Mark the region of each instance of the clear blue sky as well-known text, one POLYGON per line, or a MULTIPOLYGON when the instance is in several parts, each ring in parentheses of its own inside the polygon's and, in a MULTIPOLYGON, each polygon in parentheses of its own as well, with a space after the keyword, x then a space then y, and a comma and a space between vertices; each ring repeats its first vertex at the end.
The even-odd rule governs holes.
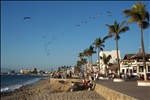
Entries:
MULTIPOLYGON (((138 3, 135 1, 69 1, 44 1, 8 1, 2 1, 1 4, 1 66, 2 70, 11 69, 18 71, 22 69, 30 69, 34 67, 41 69, 50 71, 51 68, 57 69, 58 67, 66 65, 67 66, 75 66, 78 59, 79 61, 78 54, 81 52, 92 44, 96 38, 102 38, 108 34, 108 28, 104 25, 107 24, 112 25, 115 20, 121 23, 123 21, 127 20, 122 13, 122 10, 130 9, 133 4, 138 3), (109 17, 107 11, 111 11, 113 17, 109 17), (24 17, 31 17, 31 19, 27 19, 23 20, 24 17)), ((135 23, 129 24, 130 30, 120 35, 121 39, 119 41, 119 49, 121 53, 121 57, 123 58, 125 54, 134 53, 138 52, 139 47, 141 47, 139 29, 138 25, 135 23)), ((145 51, 149 54, 150 46, 150 28, 143 31, 145 47, 145 51)), ((106 40, 104 51, 116 50, 116 46, 114 38, 113 38, 106 40)), ((145 1, 142 3, 146 4, 147 11, 150 11, 150 1, 145 1)), ((93 61, 96 62, 97 58, 97 54, 93 54, 93 61)))

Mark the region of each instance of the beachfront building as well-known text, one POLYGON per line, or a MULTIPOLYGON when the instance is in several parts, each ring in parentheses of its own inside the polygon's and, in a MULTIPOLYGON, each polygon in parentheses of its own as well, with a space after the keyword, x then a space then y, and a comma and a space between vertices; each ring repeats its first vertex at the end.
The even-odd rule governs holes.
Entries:
MULTIPOLYGON (((139 52, 136 54, 125 54, 125 55, 120 65, 120 72, 125 74, 137 76, 143 74, 144 74, 144 70, 143 63, 142 53, 140 49, 139 52)), ((146 62, 146 72, 149 73, 150 73, 150 54, 145 53, 147 54, 145 54, 146 62)))
POLYGON ((84 70, 83 68, 84 72, 85 73, 89 73, 93 71, 92 64, 93 66, 93 62, 88 62, 88 63, 84 65, 84 70))
POLYGON ((31 68, 33 69, 21 70, 20 69, 20 73, 23 74, 37 74, 37 69, 35 68, 31 68))
MULTIPOLYGON (((110 67, 109 65, 112 65, 117 64, 117 57, 116 50, 113 50, 109 51, 101 51, 100 54, 101 58, 103 55, 103 52, 106 56, 111 55, 112 58, 110 59, 108 66, 104 65, 104 63, 102 59, 100 59, 100 62, 99 60, 100 64, 100 73, 103 74, 104 74, 106 69, 104 68, 107 67, 107 69, 111 68, 110 67)), ((121 59, 120 52, 120 50, 118 50, 119 59, 121 59)), ((108 72, 109 73, 111 73, 111 70, 108 70, 108 72)))
POLYGON ((15 74, 15 71, 14 70, 10 70, 9 69, 8 74, 15 74))
POLYGON ((92 68, 93 66, 93 72, 98 72, 99 71, 99 67, 98 67, 97 63, 93 63, 92 68))

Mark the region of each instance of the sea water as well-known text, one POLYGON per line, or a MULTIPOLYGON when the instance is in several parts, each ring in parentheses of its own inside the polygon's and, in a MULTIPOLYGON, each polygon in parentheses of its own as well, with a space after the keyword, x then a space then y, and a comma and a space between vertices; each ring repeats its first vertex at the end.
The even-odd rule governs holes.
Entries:
POLYGON ((49 78, 49 76, 45 76, 33 75, 1 75, 1 92, 10 92, 16 90, 14 89, 19 89, 20 87, 34 84, 40 80, 41 79, 49 78))

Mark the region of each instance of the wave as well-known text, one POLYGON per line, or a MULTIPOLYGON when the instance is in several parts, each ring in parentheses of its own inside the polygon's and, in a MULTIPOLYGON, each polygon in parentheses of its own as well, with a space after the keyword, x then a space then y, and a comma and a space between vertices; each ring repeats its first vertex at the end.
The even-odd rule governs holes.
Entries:
POLYGON ((32 79, 27 81, 28 82, 23 83, 19 83, 15 85, 11 85, 6 87, 1 88, 1 92, 11 92, 17 89, 18 89, 23 86, 27 86, 32 85, 38 82, 41 78, 36 78, 32 79))

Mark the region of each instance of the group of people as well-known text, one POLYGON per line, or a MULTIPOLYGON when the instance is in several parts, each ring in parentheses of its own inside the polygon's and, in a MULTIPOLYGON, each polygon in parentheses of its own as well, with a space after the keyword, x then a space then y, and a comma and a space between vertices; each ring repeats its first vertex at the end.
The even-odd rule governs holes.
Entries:
POLYGON ((83 77, 83 81, 82 90, 88 90, 86 89, 91 90, 92 90, 92 85, 93 85, 91 81, 87 80, 86 81, 83 77))
MULTIPOLYGON (((87 90, 91 91, 92 89, 93 84, 92 81, 88 80, 87 81, 84 77, 81 85, 82 86, 79 90, 87 90), (81 88, 82 88, 83 89, 81 89, 81 88)), ((71 92, 74 92, 76 90, 77 86, 76 87, 77 83, 76 85, 72 80, 71 85, 72 85, 71 92)))

